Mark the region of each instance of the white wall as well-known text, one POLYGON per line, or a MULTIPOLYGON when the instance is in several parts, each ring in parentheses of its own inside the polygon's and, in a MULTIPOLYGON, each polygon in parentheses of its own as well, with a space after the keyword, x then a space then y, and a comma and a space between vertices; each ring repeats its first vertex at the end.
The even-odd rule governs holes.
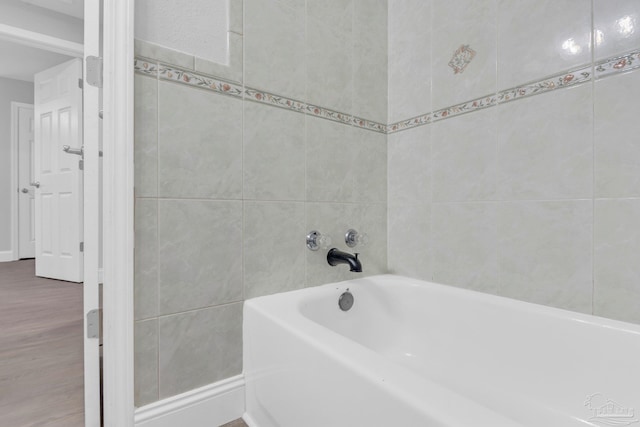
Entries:
POLYGON ((137 0, 135 11, 135 38, 193 55, 208 60, 223 64, 228 64, 228 44, 227 40, 228 24, 228 0, 192 0, 188 2, 177 2, 170 0, 137 0))
POLYGON ((11 142, 11 101, 33 104, 33 84, 21 81, 3 78, 0 77, 0 252, 11 250, 11 193, 12 189, 10 188, 11 174, 10 150, 11 142))
POLYGON ((0 24, 4 24, 52 36, 79 43, 83 42, 83 20, 25 3, 19 0, 0 0, 0 24))

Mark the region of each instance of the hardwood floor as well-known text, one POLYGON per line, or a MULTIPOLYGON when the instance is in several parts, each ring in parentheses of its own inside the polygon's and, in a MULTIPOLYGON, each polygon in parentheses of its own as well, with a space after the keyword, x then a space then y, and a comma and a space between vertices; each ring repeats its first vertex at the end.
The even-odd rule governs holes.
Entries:
POLYGON ((0 427, 83 427, 83 353, 82 284, 37 278, 34 273, 35 265, 33 260, 0 263, 0 427))

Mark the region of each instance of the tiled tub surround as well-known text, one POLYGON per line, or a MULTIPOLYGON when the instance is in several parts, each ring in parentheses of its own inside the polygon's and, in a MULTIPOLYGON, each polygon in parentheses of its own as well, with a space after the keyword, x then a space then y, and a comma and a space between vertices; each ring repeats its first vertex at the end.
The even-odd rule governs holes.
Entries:
POLYGON ((435 48, 438 35, 423 24, 443 20, 443 9, 456 8, 463 0, 452 0, 448 6, 438 1, 403 0, 389 9, 390 59, 399 46, 406 52, 431 52, 423 68, 406 70, 402 84, 393 81, 392 75, 412 61, 411 55, 397 55, 389 65, 390 80, 388 154, 388 193, 389 271, 395 273, 640 324, 640 250, 636 241, 640 230, 640 143, 639 100, 640 94, 640 3, 636 1, 518 1, 474 2, 469 8, 481 8, 492 3, 498 6, 495 13, 476 13, 476 21, 450 20, 453 48, 441 53, 435 48), (438 109, 443 97, 436 99, 436 91, 424 91, 419 99, 409 88, 420 86, 425 78, 432 87, 444 84, 455 73, 445 64, 462 43, 478 52, 461 74, 456 74, 452 97, 484 73, 483 84, 490 84, 490 94, 452 107, 438 109), (481 55, 492 56, 498 51, 495 68, 489 73, 476 62, 481 55), (478 37, 478 26, 491 34, 478 37), (410 112, 416 118, 399 121, 410 112), (587 34, 594 34, 593 51, 587 34))
POLYGON ((307 230, 318 229, 332 236, 337 246, 342 247, 338 238, 351 226, 372 235, 372 243, 361 250, 366 275, 386 272, 386 138, 383 134, 251 101, 137 74, 136 205, 136 272, 137 366, 137 405, 143 404, 241 373, 242 299, 350 278, 348 269, 328 267, 322 253, 313 253, 304 248, 307 230), (323 155, 332 143, 331 155, 323 155))
MULTIPOLYGON (((431 31, 421 17, 447 11, 428 2, 405 0, 389 8, 389 90, 368 92, 381 76, 365 77, 387 60, 384 40, 385 61, 371 47, 351 56, 353 75, 347 81, 347 97, 339 90, 331 98, 307 88, 323 75, 308 70, 315 41, 296 37, 321 21, 339 33, 326 40, 328 46, 350 37, 354 48, 365 38, 355 16, 380 13, 363 1, 342 1, 347 18, 326 20, 320 17, 338 12, 318 5, 301 8, 298 1, 245 1, 245 31, 237 33, 245 44, 244 81, 211 70, 198 69, 196 59, 172 62, 167 54, 136 60, 136 217, 136 403, 141 405, 237 374, 241 367, 228 362, 241 355, 240 323, 242 299, 350 278, 346 269, 328 269, 322 254, 305 251, 303 237, 313 227, 338 239, 350 226, 372 234, 373 243, 361 251, 366 273, 393 272, 551 305, 638 322, 637 249, 631 236, 638 234, 636 224, 640 157, 632 136, 639 133, 633 100, 640 97, 639 72, 626 73, 639 65, 639 52, 609 49, 590 66, 555 61, 555 69, 571 70, 538 80, 517 73, 530 83, 433 111, 449 99, 469 99, 446 93, 432 104, 432 85, 441 80, 432 68, 431 31), (394 49, 394 16, 409 12, 417 29, 405 24, 404 47, 419 67, 397 67, 406 60, 394 49), (217 249, 228 242, 242 264, 212 264, 217 249), (203 318, 221 325, 212 339, 203 318), (258 59, 268 44, 273 55, 265 65, 258 59), (171 261, 175 252, 193 254, 171 261), (383 114, 376 100, 390 107, 383 114), (215 361, 200 370, 201 364, 203 359, 215 361), (297 42, 301 51, 290 50, 297 42), (179 272, 172 280, 169 270, 179 272), (219 168, 206 167, 219 161, 219 168), (417 43, 426 49, 411 49, 417 43)), ((459 76, 474 78, 483 47, 457 27, 460 35, 454 50, 466 43, 478 53, 459 76)), ((346 72, 329 57, 319 60, 333 81, 346 72)), ((441 66, 454 75, 448 65, 453 49, 441 66)))
POLYGON ((135 159, 136 229, 135 288, 136 406, 141 406, 242 373, 242 311, 243 299, 353 278, 345 265, 333 268, 326 264, 326 251, 311 252, 305 248, 305 234, 315 228, 332 237, 336 247, 348 249, 340 239, 349 227, 370 234, 372 243, 360 249, 365 275, 384 273, 387 267, 386 120, 386 1, 352 0, 342 2, 343 9, 328 8, 324 1, 244 0, 244 30, 240 25, 234 35, 244 60, 234 64, 221 72, 198 58, 137 41, 135 159), (316 91, 306 88, 323 84, 323 78, 346 82, 338 89, 316 91), (329 52, 338 45, 337 58, 317 56, 316 52, 329 52), (290 55, 303 61, 290 68, 290 55), (288 49, 299 42, 297 53, 288 49), (267 64, 261 56, 271 54, 267 64))

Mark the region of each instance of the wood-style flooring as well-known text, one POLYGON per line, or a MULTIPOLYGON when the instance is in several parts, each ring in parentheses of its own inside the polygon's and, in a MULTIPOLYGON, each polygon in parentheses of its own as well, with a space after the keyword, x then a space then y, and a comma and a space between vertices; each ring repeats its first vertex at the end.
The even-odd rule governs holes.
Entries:
POLYGON ((84 422, 83 407, 83 353, 82 284, 37 278, 34 273, 35 265, 33 259, 0 264, 0 427, 82 427, 84 422))
POLYGON ((238 419, 219 427, 248 427, 246 423, 241 419, 238 419))

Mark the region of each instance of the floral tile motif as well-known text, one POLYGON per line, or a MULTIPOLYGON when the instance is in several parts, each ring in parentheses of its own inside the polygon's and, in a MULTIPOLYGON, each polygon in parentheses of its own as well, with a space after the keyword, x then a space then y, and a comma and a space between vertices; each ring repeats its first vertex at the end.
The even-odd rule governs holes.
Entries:
POLYGON ((392 133, 413 128, 431 123, 432 119, 432 113, 429 113, 419 116, 406 120, 394 123, 387 126, 386 129, 387 133, 392 133))
POLYGON ((158 67, 157 63, 136 58, 134 61, 134 71, 141 74, 148 75, 156 77, 157 75, 158 67))
POLYGON ((312 115, 323 118, 333 121, 351 124, 352 120, 352 116, 348 114, 331 110, 321 107, 308 104, 306 106, 306 112, 312 115))
POLYGON ((220 93, 242 98, 243 90, 241 86, 236 84, 203 76, 190 72, 181 70, 160 64, 159 73, 160 78, 210 90, 220 93))
POLYGON ((306 104, 302 102, 275 95, 270 93, 249 88, 245 88, 245 99, 249 99, 254 101, 271 105, 300 112, 304 112, 306 108, 306 104))
POLYGON ((595 77, 598 78, 604 77, 612 74, 629 71, 640 67, 640 51, 636 50, 625 55, 613 58, 610 58, 595 64, 595 77))
POLYGON ((498 93, 498 102, 502 103, 529 96, 539 94, 564 87, 571 86, 587 82, 591 80, 591 67, 586 67, 581 69, 561 74, 536 82, 505 90, 498 93))
POLYGON ((455 75, 456 74, 462 73, 467 66, 475 56, 476 52, 467 45, 461 45, 454 53, 451 59, 448 64, 453 70, 455 75))
POLYGON ((495 95, 487 96, 449 107, 436 111, 432 113, 432 121, 437 121, 448 118, 478 110, 493 106, 497 104, 497 99, 495 95))
POLYGON ((354 116, 352 119, 352 124, 357 127, 381 133, 387 133, 387 126, 383 124, 356 117, 354 116))
MULTIPOLYGON (((501 91, 497 94, 487 96, 387 125, 307 103, 211 77, 198 74, 143 58, 134 58, 134 71, 139 74, 146 75, 197 87, 228 95, 274 106, 381 133, 392 133, 409 129, 477 110, 486 108, 525 97, 531 96, 562 88, 580 84, 614 74, 640 69, 640 48, 620 56, 614 57, 596 63, 594 69, 590 66, 559 74, 517 87, 501 91)), ((456 74, 461 73, 476 54, 468 45, 463 45, 455 53, 449 64, 456 74)))

